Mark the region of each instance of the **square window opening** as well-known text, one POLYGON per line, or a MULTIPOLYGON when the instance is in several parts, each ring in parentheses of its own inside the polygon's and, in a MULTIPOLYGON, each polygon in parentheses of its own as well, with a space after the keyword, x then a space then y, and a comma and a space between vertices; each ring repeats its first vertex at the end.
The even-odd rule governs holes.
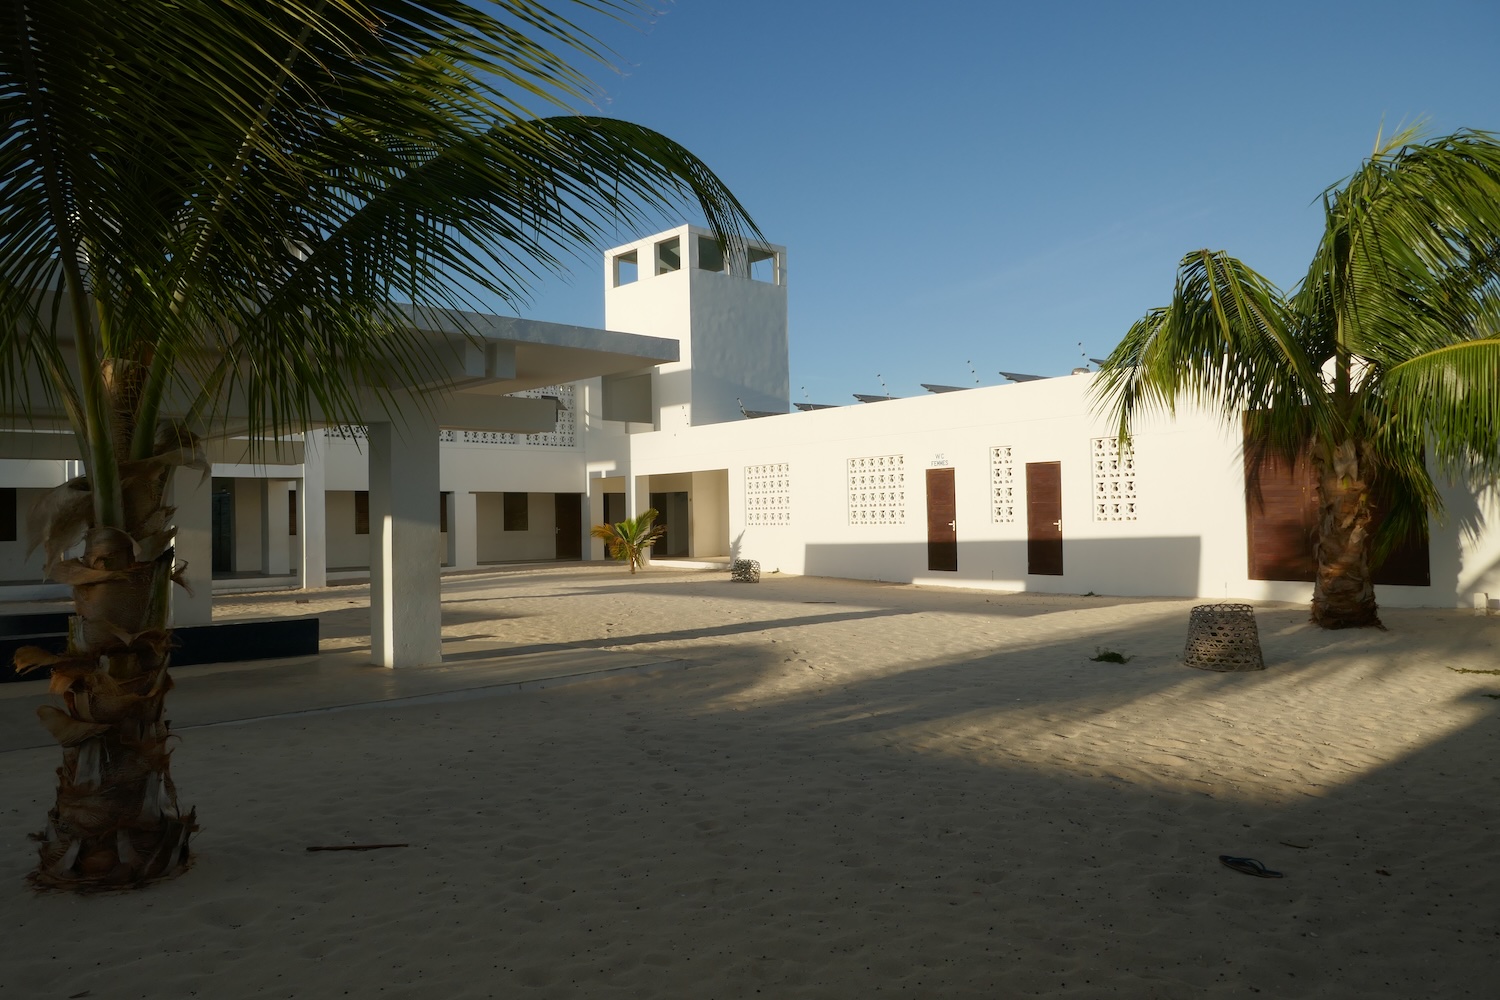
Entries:
POLYGON ((634 250, 617 255, 614 259, 614 283, 616 287, 636 282, 639 276, 638 259, 638 252, 634 250))
POLYGON ((750 277, 754 280, 774 284, 781 284, 779 255, 774 251, 753 247, 749 247, 748 254, 750 277))
POLYGON ((698 268, 707 271, 721 273, 725 272, 725 257, 722 245, 719 241, 710 237, 698 236, 698 268))
POLYGON ((674 237, 656 244, 656 274, 663 274, 679 270, 681 266, 681 245, 679 237, 674 237))

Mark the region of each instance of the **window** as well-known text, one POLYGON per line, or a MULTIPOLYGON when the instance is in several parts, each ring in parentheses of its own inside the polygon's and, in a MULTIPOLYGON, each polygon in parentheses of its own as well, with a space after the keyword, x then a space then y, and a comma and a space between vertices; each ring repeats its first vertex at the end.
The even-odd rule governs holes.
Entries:
POLYGON ((18 536, 17 519, 17 490, 13 488, 0 488, 0 541, 16 541, 18 536))
POLYGON ((527 531, 529 524, 529 497, 527 493, 521 492, 504 492, 503 497, 503 531, 527 531))
POLYGON ((725 264, 723 248, 719 241, 710 237, 698 236, 698 267, 703 270, 714 272, 724 272, 725 264))
POLYGON ((369 513, 369 491, 356 491, 354 495, 355 521, 355 535, 366 535, 370 534, 369 513))
POLYGON ((614 258, 614 283, 616 287, 635 282, 639 277, 638 260, 638 255, 636 251, 630 251, 619 255, 614 258))
POLYGON ((288 513, 288 517, 289 535, 295 537, 298 533, 298 491, 292 488, 288 493, 289 508, 288 513))
POLYGON ((656 245, 656 274, 663 274, 679 270, 681 266, 681 257, 680 238, 674 237, 656 245))
POLYGON ((439 493, 439 527, 440 533, 445 533, 449 531, 448 502, 452 492, 445 491, 439 493))
POLYGON ((780 263, 777 255, 774 251, 751 246, 748 251, 748 257, 750 272, 750 277, 754 280, 774 284, 780 284, 780 263))

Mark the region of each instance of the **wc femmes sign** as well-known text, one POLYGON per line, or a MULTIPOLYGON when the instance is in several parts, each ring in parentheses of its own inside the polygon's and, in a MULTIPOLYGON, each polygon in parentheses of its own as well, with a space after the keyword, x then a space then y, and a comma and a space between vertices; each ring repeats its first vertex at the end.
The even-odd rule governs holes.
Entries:
POLYGON ((950 463, 946 458, 945 453, 936 453, 933 457, 929 464, 931 468, 937 468, 948 467, 950 463))

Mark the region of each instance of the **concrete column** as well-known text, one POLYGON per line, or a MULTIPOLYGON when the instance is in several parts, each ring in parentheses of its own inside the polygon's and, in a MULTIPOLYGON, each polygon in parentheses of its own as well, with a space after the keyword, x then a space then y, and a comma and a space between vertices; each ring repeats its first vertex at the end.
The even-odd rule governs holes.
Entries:
POLYGON ((600 487, 600 477, 591 475, 588 481, 587 508, 587 520, 583 550, 585 561, 599 561, 606 557, 603 541, 593 537, 589 532, 592 526, 604 523, 604 509, 603 491, 600 487))
POLYGON ((177 585, 172 585, 170 622, 173 626, 211 624, 212 618, 212 480, 197 470, 179 468, 173 472, 170 488, 170 504, 176 507, 175 522, 176 526, 175 547, 178 564, 187 563, 182 577, 191 589, 192 593, 177 585))
MULTIPOLYGON (((650 477, 627 474, 626 478, 627 486, 626 493, 627 517, 635 518, 645 511, 650 508, 650 477)), ((651 562, 651 550, 647 549, 643 555, 642 566, 649 566, 651 562)))
POLYGON ((369 425, 369 495, 371 554, 371 617, 373 662, 380 666, 399 667, 435 664, 441 662, 439 536, 437 495, 439 482, 439 436, 436 424, 413 405, 407 408, 404 421, 399 427, 386 422, 369 425))
POLYGON ((263 573, 270 576, 284 576, 290 573, 291 565, 288 541, 290 528, 289 497, 293 482, 286 480, 262 480, 261 541, 261 564, 263 573))
POLYGON ((459 569, 472 569, 478 567, 477 552, 477 495, 468 491, 455 491, 450 495, 449 532, 450 565, 459 569))
POLYGON ((303 589, 324 588, 327 584, 325 462, 325 439, 323 431, 311 431, 304 436, 304 475, 297 485, 298 503, 299 586, 303 589))

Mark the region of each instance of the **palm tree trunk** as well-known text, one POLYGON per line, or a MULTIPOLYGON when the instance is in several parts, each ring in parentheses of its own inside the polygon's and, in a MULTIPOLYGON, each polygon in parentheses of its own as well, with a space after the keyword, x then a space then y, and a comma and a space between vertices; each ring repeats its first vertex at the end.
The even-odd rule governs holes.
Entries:
POLYGON ((175 558, 170 525, 172 509, 162 503, 175 459, 159 457, 143 462, 121 463, 126 529, 92 526, 85 531, 83 556, 65 561, 49 557, 49 573, 72 588, 77 615, 71 618, 67 651, 60 658, 33 648, 17 654, 18 666, 27 655, 31 666, 52 666, 51 692, 61 696, 63 705, 38 708, 42 723, 64 749, 56 796, 46 829, 32 837, 39 842, 39 863, 30 880, 39 887, 85 891, 135 886, 180 873, 189 863, 188 840, 197 827, 194 812, 182 813, 169 769, 168 724, 163 717, 165 695, 170 690, 168 613, 175 558))
POLYGON ((1318 534, 1315 546, 1317 565, 1311 620, 1322 628, 1383 627, 1378 617, 1371 570, 1371 532, 1373 516, 1368 478, 1368 462, 1360 443, 1352 440, 1338 443, 1329 453, 1315 452, 1319 511, 1318 534))

